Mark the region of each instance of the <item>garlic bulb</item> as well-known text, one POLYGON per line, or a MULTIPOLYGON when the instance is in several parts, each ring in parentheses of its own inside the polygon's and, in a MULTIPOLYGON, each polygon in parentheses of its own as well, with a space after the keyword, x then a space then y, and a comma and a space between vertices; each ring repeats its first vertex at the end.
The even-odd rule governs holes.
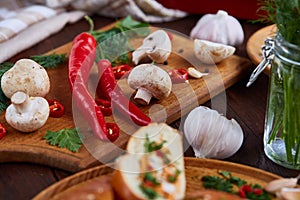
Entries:
POLYGON ((196 157, 208 158, 223 159, 228 157, 234 154, 241 147, 243 140, 243 132, 239 124, 233 119, 229 120, 225 117, 216 111, 209 108, 203 106, 199 106, 191 111, 188 115, 185 121, 184 126, 184 134, 187 140, 192 147, 195 153, 196 157))
POLYGON ((191 38, 193 39, 197 39, 208 40, 213 42, 220 43, 227 45, 235 46, 240 44, 243 42, 244 38, 244 33, 241 25, 237 19, 232 16, 228 15, 227 11, 220 10, 215 14, 207 14, 200 18, 196 25, 192 30, 190 34, 191 38))

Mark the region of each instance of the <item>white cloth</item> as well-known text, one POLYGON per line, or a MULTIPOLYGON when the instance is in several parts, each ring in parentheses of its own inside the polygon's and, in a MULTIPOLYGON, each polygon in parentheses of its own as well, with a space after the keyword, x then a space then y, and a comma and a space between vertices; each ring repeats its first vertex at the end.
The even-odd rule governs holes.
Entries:
POLYGON ((89 13, 96 13, 103 16, 112 17, 125 17, 130 14, 135 19, 147 22, 161 22, 175 20, 184 17, 188 14, 179 10, 169 9, 162 6, 161 4, 154 0, 32 0, 30 1, 42 3, 50 7, 55 8, 61 7, 70 6, 75 9, 79 10, 83 10, 89 13))
POLYGON ((73 11, 71 12, 64 12, 55 16, 39 22, 32 25, 27 28, 8 40, 4 42, 0 43, 0 64, 20 52, 32 46, 45 39, 51 35, 58 32, 68 23, 73 23, 82 18, 86 14, 81 11, 73 11))

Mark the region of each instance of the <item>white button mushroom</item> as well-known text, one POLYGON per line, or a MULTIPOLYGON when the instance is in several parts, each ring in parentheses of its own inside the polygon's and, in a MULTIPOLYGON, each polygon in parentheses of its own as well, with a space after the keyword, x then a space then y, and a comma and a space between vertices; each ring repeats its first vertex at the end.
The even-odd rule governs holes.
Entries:
POLYGON ((168 58, 171 52, 172 47, 170 39, 167 33, 163 30, 157 30, 149 35, 143 40, 143 44, 133 52, 132 56, 132 60, 136 65, 143 59, 148 56, 150 58, 157 63, 161 63, 165 62, 168 58))
POLYGON ((171 91, 172 85, 171 79, 167 72, 159 67, 155 65, 151 64, 142 64, 132 69, 128 77, 128 83, 130 87, 137 90, 136 94, 134 98, 137 102, 144 105, 148 105, 152 97, 154 97, 158 99, 162 99, 168 97, 171 91))
POLYGON ((5 95, 9 98, 17 91, 22 91, 26 93, 30 96, 36 96, 45 97, 48 93, 50 89, 50 81, 46 70, 40 65, 34 61, 30 59, 21 59, 17 61, 13 67, 4 73, 1 79, 1 87, 5 95))
POLYGON ((46 122, 49 116, 49 106, 47 100, 42 97, 29 97, 26 93, 22 92, 17 92, 11 96, 11 100, 12 104, 8 107, 6 111, 5 116, 7 123, 11 125, 14 128, 22 132, 31 132, 36 130, 43 126, 46 122))

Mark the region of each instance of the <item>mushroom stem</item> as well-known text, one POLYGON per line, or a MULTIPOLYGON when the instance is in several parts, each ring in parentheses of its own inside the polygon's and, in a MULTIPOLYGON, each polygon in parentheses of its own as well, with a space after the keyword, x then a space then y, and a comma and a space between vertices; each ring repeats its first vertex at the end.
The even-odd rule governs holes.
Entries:
POLYGON ((28 94, 27 94, 23 92, 19 91, 19 92, 14 93, 11 98, 11 101, 14 106, 16 110, 19 114, 26 112, 28 108, 29 98, 28 94))
POLYGON ((135 97, 134 98, 137 103, 144 105, 148 105, 152 97, 152 94, 148 92, 148 91, 143 88, 139 88, 136 93, 135 97))

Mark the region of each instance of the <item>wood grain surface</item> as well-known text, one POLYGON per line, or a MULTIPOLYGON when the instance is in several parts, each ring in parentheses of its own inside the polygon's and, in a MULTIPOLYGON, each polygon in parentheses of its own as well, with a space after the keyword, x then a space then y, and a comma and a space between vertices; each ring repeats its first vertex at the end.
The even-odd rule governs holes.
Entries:
MULTIPOLYGON (((262 50, 261 48, 264 44, 265 39, 274 37, 275 34, 277 29, 276 26, 277 25, 270 25, 260 29, 253 34, 249 39, 247 43, 246 49, 249 57, 254 64, 257 65, 262 61, 263 57, 262 50)), ((270 65, 263 71, 267 74, 269 74, 270 69, 270 65)))
MULTIPOLYGON (((225 171, 231 172, 232 175, 240 178, 247 181, 248 184, 258 184, 264 187, 268 182, 281 177, 274 174, 255 168, 244 165, 223 161, 209 159, 193 158, 189 158, 187 157, 184 159, 185 163, 185 175, 187 184, 186 185, 186 195, 187 197, 191 195, 196 191, 203 189, 201 178, 206 175, 214 176, 217 175, 218 177, 218 172, 225 171)), ((82 171, 64 179, 47 188, 34 197, 33 200, 63 199, 63 197, 68 196, 70 197, 70 194, 74 194, 75 190, 79 194, 84 191, 88 184, 91 191, 94 184, 98 184, 105 177, 106 179, 110 179, 110 177, 113 172, 113 163, 110 164, 106 166, 104 165, 99 166, 86 170, 82 171)), ((98 185, 99 189, 105 187, 105 188, 109 189, 109 181, 102 181, 106 186, 102 185, 98 185)))
MULTIPOLYGON (((65 115, 60 119, 49 118, 45 126, 35 132, 24 134, 13 129, 6 123, 8 135, 0 141, 0 162, 31 162, 50 166, 74 172, 94 166, 111 160, 119 154, 125 146, 129 136, 138 128, 128 120, 123 118, 117 114, 106 118, 107 121, 115 121, 121 129, 121 135, 115 143, 104 142, 88 136, 78 153, 74 153, 64 149, 49 145, 43 138, 47 130, 56 131, 65 128, 71 128, 75 126, 81 126, 81 119, 74 117, 79 115, 72 108, 72 98, 68 84, 67 69, 67 62, 54 69, 48 69, 51 85, 51 89, 47 98, 60 100, 65 107, 66 111, 65 115)), ((171 123, 178 119, 200 104, 205 102, 222 92, 227 88, 242 79, 244 74, 248 74, 250 69, 251 63, 248 59, 234 55, 221 62, 216 66, 209 66, 202 64, 195 58, 193 50, 193 41, 174 33, 173 46, 172 53, 168 60, 168 65, 160 65, 166 70, 195 66, 201 71, 208 71, 209 75, 199 79, 190 79, 188 83, 174 84, 171 95, 166 99, 159 101, 155 100, 148 106, 140 108, 155 121, 171 123)), ((125 80, 118 81, 118 83, 126 95, 129 99, 134 91, 129 88, 125 80)), ((49 52, 64 53, 69 54, 71 44, 69 43, 49 52)), ((137 45, 141 45, 142 39, 134 42, 137 45)), ((107 29, 113 26, 113 24, 102 28, 107 29)), ((5 121, 3 113, 0 120, 5 121)), ((157 28, 151 28, 152 32, 157 28)))

